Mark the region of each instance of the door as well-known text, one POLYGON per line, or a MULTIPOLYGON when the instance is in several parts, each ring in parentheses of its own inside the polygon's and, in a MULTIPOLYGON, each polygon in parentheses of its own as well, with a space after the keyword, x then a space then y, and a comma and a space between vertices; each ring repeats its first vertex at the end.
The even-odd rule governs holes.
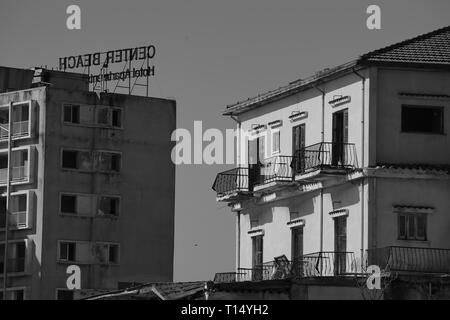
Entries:
POLYGON ((334 241, 335 245, 334 269, 334 274, 337 275, 342 274, 346 272, 346 261, 347 239, 347 219, 348 218, 345 216, 334 218, 335 230, 335 237, 334 241))
POLYGON ((294 168, 293 168, 295 173, 303 173, 306 168, 306 164, 305 157, 306 155, 304 150, 305 146, 305 123, 297 126, 293 127, 293 134, 292 138, 293 148, 292 154, 294 158, 294 168))
POLYGON ((261 169, 262 171, 263 164, 265 157, 265 137, 262 136, 248 142, 248 149, 249 171, 249 191, 253 191, 254 186, 262 183, 264 178, 261 174, 261 169))
POLYGON ((333 121, 332 154, 331 165, 336 167, 337 166, 345 166, 346 162, 345 155, 346 145, 348 142, 348 109, 343 110, 333 114, 333 121))
POLYGON ((291 228, 292 239, 291 237, 292 246, 291 250, 292 270, 293 275, 300 278, 303 274, 303 227, 291 228))
POLYGON ((252 238, 252 271, 253 269, 252 276, 252 281, 259 281, 263 280, 263 236, 256 236, 252 238))

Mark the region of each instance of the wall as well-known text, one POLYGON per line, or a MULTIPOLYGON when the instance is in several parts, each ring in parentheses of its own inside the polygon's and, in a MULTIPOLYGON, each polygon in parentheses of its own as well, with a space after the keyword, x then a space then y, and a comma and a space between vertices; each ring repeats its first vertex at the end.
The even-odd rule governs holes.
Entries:
POLYGON ((378 73, 377 88, 378 93, 377 97, 376 132, 376 143, 377 163, 391 163, 414 164, 420 163, 431 164, 448 164, 450 157, 450 138, 449 134, 450 112, 450 98, 445 99, 419 98, 406 98, 399 96, 399 92, 449 95, 450 89, 450 71, 442 71, 397 69, 379 69, 378 73), (434 134, 406 133, 401 132, 401 104, 440 106, 444 107, 444 135, 434 134))
POLYGON ((120 264, 116 266, 81 265, 82 288, 88 289, 117 288, 117 282, 157 282, 172 281, 173 273, 174 195, 175 169, 170 157, 172 146, 170 135, 175 126, 175 101, 122 95, 102 94, 98 99, 95 93, 50 89, 48 95, 46 138, 45 201, 44 239, 42 244, 45 249, 42 270, 43 285, 40 297, 47 299, 55 298, 55 288, 64 288, 67 277, 65 272, 68 264, 57 262, 57 240, 78 240, 120 243, 120 264), (64 216, 59 213, 59 192, 117 195, 121 195, 121 210, 118 219, 104 217, 78 217, 64 216), (63 147, 78 149, 122 151, 122 168, 120 174, 84 173, 61 170, 61 151, 63 147), (82 127, 62 124, 62 104, 65 102, 123 107, 123 130, 82 127))

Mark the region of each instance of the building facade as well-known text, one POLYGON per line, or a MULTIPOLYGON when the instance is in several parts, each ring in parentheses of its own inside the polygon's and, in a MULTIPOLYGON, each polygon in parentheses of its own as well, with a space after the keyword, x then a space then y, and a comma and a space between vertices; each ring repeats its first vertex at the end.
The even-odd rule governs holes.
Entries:
POLYGON ((86 75, 40 69, 26 70, 0 67, 0 149, 0 186, 2 193, 0 208, 0 270, 4 269, 5 227, 7 172, 10 167, 10 187, 7 267, 8 299, 71 299, 73 294, 66 286, 68 265, 77 265, 81 269, 81 289, 116 289, 120 283, 139 282, 173 281, 174 201, 175 168, 170 158, 172 146, 170 136, 176 125, 176 101, 104 92, 98 94, 89 90, 86 75), (8 167, 8 124, 11 118, 11 165, 8 167))
POLYGON ((309 78, 296 81, 278 89, 227 107, 224 114, 234 119, 240 132, 238 167, 217 175, 213 188, 216 192, 218 201, 227 202, 236 216, 236 272, 216 276, 218 281, 229 282, 271 280, 275 275, 273 265, 288 264, 290 274, 299 277, 329 277, 364 274, 368 265, 378 265, 381 269, 404 273, 420 273, 433 274, 450 273, 450 198, 450 151, 450 26, 364 55, 353 61, 333 69, 326 69, 309 78))

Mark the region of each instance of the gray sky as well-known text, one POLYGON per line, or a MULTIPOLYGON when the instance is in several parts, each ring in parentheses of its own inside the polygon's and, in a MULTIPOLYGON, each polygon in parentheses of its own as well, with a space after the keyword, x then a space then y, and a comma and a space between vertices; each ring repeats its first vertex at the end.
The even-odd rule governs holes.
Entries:
MULTIPOLYGON (((162 0, 141 1, 135 0, 56 1, 42 0, 0 0, 0 65, 22 67, 46 65, 57 68, 59 56, 63 56, 155 44, 157 48, 156 76, 151 82, 151 96, 170 97, 177 99, 177 126, 193 130, 193 120, 203 120, 203 128, 234 128, 234 122, 220 115, 226 105, 309 75, 319 70, 349 61, 361 54, 450 24, 450 1, 446 0, 339 0, 290 0, 269 1, 265 0, 196 0, 184 1, 162 0), (366 8, 371 4, 380 5, 382 12, 382 31, 369 31, 366 27, 366 8), (69 31, 66 27, 66 7, 71 4, 79 4, 82 12, 82 29, 69 31)), ((235 241, 234 216, 224 204, 217 204, 211 186, 217 172, 229 169, 225 166, 177 166, 175 246, 175 281, 212 279, 215 272, 233 271, 234 267, 235 241)))

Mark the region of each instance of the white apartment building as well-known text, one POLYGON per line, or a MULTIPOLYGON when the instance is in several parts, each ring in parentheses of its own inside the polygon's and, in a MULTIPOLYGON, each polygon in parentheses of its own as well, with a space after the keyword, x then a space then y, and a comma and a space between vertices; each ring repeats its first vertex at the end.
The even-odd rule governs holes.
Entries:
POLYGON ((227 107, 223 114, 232 117, 249 138, 241 136, 239 150, 249 150, 238 155, 239 165, 232 170, 218 174, 213 187, 217 194, 217 200, 228 204, 236 216, 236 272, 222 275, 230 281, 246 281, 267 280, 274 274, 265 267, 287 259, 296 277, 339 276, 361 273, 368 264, 377 264, 383 269, 404 273, 424 273, 437 274, 450 273, 450 26, 366 54, 353 61, 333 69, 326 69, 309 78, 292 82, 288 85, 227 107))

